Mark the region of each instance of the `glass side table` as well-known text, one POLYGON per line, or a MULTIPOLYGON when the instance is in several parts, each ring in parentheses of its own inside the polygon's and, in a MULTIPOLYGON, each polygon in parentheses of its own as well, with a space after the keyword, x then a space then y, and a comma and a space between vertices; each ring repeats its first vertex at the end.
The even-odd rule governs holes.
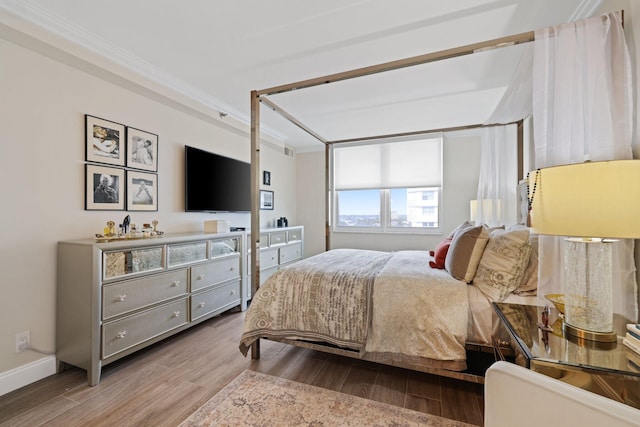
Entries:
POLYGON ((542 315, 544 307, 502 303, 492 303, 499 325, 494 341, 494 349, 501 359, 512 361, 527 368, 634 407, 640 409, 640 369, 629 360, 630 352, 622 342, 625 330, 616 331, 619 337, 616 343, 595 346, 592 342, 576 339, 563 333, 561 314, 554 308, 550 306, 548 328, 543 328, 542 315), (506 356, 501 348, 506 344, 505 337, 513 351, 513 356, 506 356))

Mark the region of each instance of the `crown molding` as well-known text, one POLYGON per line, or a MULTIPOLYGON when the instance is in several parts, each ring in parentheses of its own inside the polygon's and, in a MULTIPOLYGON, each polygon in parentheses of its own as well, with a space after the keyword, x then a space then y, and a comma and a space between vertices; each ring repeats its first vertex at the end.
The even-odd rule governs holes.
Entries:
MULTIPOLYGON (((0 0, 0 23, 33 39, 67 54, 55 56, 56 59, 78 68, 78 59, 95 67, 82 67, 83 71, 91 72, 101 78, 105 78, 105 71, 120 78, 108 80, 128 88, 132 84, 155 93, 154 99, 158 100, 167 99, 185 105, 181 110, 187 112, 194 110, 200 115, 204 114, 208 117, 248 132, 250 127, 250 117, 206 93, 123 49, 104 40, 57 15, 30 0, 0 0), (122 79, 129 84, 123 84, 122 79)), ((272 138, 281 143, 288 139, 282 133, 263 125, 261 129, 264 136, 272 138)), ((30 43, 22 46, 29 48, 34 44, 30 43)))

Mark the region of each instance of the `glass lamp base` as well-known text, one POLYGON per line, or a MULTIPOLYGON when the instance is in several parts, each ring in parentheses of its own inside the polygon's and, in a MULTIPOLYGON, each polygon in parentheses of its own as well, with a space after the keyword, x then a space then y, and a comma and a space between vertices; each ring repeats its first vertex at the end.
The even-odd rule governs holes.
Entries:
POLYGON ((571 335, 580 339, 597 342, 606 343, 611 343, 617 341, 617 335, 614 331, 608 332, 597 332, 585 330, 571 325, 565 322, 563 325, 563 329, 565 333, 571 335))

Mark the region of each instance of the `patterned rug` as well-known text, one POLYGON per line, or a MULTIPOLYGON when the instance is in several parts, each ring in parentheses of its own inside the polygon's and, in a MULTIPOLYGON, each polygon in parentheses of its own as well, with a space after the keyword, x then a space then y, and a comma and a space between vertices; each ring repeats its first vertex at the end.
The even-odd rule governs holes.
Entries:
POLYGON ((448 427, 470 426, 467 424, 362 398, 251 371, 247 369, 182 423, 179 427, 196 426, 424 426, 448 427))

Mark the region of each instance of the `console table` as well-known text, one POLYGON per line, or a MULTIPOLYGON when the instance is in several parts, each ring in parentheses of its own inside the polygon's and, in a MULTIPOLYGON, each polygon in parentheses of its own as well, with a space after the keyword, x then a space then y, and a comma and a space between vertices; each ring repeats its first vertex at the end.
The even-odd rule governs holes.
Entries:
POLYGON ((171 335, 237 306, 245 308, 248 295, 243 294, 244 269, 246 233, 242 232, 208 234, 201 233, 166 235, 150 238, 99 242, 95 239, 58 242, 56 352, 59 369, 68 364, 87 369, 89 386, 95 386, 100 380, 101 367, 171 335))
MULTIPOLYGON (((555 308, 550 308, 549 321, 549 331, 545 331, 538 326, 544 307, 502 303, 493 303, 493 308, 499 322, 499 329, 494 340, 495 344, 503 343, 503 337, 509 337, 511 346, 515 355, 514 362, 524 367, 640 409, 640 372, 629 360, 629 351, 619 338, 625 334, 624 330, 616 331, 619 337, 617 343, 602 345, 564 335, 562 324, 563 318, 555 308)), ((495 351, 505 360, 499 345, 495 345, 495 351)))

